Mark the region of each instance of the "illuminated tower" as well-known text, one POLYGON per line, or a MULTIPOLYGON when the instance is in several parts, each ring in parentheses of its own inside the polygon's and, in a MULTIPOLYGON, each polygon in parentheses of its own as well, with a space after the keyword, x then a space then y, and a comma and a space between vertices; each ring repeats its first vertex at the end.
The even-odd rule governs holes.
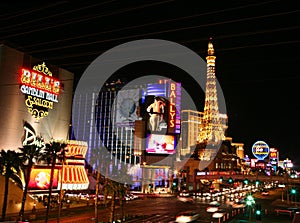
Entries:
POLYGON ((214 49, 211 37, 208 46, 208 56, 206 57, 207 63, 207 73, 206 90, 205 99, 204 112, 202 121, 201 125, 200 142, 215 143, 219 143, 225 139, 224 132, 226 125, 224 122, 227 118, 227 116, 219 113, 218 101, 217 92, 215 72, 215 61, 216 57, 214 54, 214 49))

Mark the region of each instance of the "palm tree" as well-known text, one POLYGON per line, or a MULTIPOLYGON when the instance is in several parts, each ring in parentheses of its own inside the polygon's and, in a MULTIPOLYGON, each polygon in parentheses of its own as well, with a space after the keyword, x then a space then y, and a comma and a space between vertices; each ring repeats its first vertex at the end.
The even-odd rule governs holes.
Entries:
POLYGON ((127 191, 127 187, 122 183, 117 182, 110 179, 106 179, 106 182, 103 188, 103 193, 105 197, 110 196, 111 196, 111 200, 110 213, 109 222, 113 222, 114 221, 115 209, 115 200, 117 196, 119 198, 119 202, 122 210, 121 209, 122 214, 121 218, 123 219, 124 212, 123 209, 123 199, 127 191))
POLYGON ((20 159, 20 154, 15 151, 7 150, 1 150, 0 155, 0 170, 1 174, 5 176, 5 182, 4 195, 2 211, 2 220, 5 220, 6 215, 7 203, 8 195, 9 183, 9 179, 13 177, 14 175, 18 175, 20 174, 23 167, 23 163, 21 157, 20 159))
POLYGON ((95 211, 94 209, 95 213, 95 222, 98 222, 98 202, 99 188, 101 176, 101 173, 98 171, 96 171, 96 181, 95 196, 95 211))
POLYGON ((118 185, 117 196, 122 199, 119 199, 121 210, 121 217, 123 220, 124 216, 124 206, 123 199, 127 192, 128 189, 127 186, 132 184, 132 178, 128 173, 128 169, 126 165, 122 161, 120 168, 114 174, 113 180, 119 182, 118 185))
POLYGON ((105 197, 110 196, 111 196, 111 204, 110 209, 109 222, 113 222, 114 218, 115 208, 115 200, 118 189, 118 183, 107 178, 105 184, 103 188, 103 193, 105 197))
POLYGON ((41 145, 24 145, 23 148, 19 148, 21 151, 21 153, 20 153, 23 163, 27 163, 26 167, 24 167, 25 177, 25 184, 22 201, 21 209, 19 214, 21 222, 22 220, 23 222, 23 218, 26 200, 27 195, 30 176, 31 171, 34 164, 42 160, 43 156, 43 150, 42 152, 43 146, 41 145))
POLYGON ((48 221, 48 217, 50 208, 50 204, 52 191, 52 186, 53 182, 54 172, 56 161, 59 155, 60 155, 67 145, 65 142, 52 140, 50 142, 46 144, 45 152, 45 156, 44 159, 47 160, 49 166, 49 164, 51 164, 50 183, 49 187, 48 202, 46 212, 46 216, 45 223, 49 222, 48 221))
POLYGON ((123 202, 124 196, 125 196, 127 192, 127 188, 126 185, 122 184, 123 183, 118 183, 117 188, 117 189, 116 193, 119 198, 119 202, 121 209, 121 217, 122 221, 124 217, 124 207, 123 202))
POLYGON ((60 180, 61 181, 60 184, 59 201, 58 211, 57 222, 58 223, 60 222, 60 218, 61 210, 63 204, 62 200, 63 202, 63 192, 62 188, 64 173, 64 165, 66 161, 67 160, 66 155, 68 151, 65 147, 67 145, 64 145, 60 152, 60 154, 58 154, 58 159, 61 163, 62 164, 60 180))

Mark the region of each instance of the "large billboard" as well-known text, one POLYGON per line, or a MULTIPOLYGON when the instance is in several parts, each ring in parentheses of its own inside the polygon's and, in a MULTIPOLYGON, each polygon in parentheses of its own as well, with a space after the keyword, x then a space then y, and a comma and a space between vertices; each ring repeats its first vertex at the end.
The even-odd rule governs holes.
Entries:
POLYGON ((137 109, 139 105, 139 100, 140 96, 139 93, 139 89, 128 89, 126 90, 120 90, 118 93, 116 100, 116 122, 117 126, 121 127, 124 126, 134 126, 134 121, 138 120, 137 109))
POLYGON ((170 80, 162 80, 155 84, 148 84, 145 94, 143 94, 143 106, 145 111, 142 111, 143 115, 145 112, 147 115, 146 122, 147 120, 147 130, 153 133, 163 134, 161 133, 169 134, 180 134, 180 124, 181 118, 180 114, 181 110, 181 84, 174 82, 170 80))
POLYGON ((146 140, 146 151, 147 153, 158 154, 175 154, 176 152, 175 147, 176 149, 176 142, 175 137, 174 135, 170 135, 152 134, 148 134, 146 140))
POLYGON ((168 101, 163 97, 159 96, 155 96, 149 95, 151 96, 146 96, 145 101, 145 107, 148 115, 147 126, 147 130, 153 132, 162 133, 162 132, 166 133, 168 125, 168 101))
MULTIPOLYGON (((29 179, 28 189, 31 190, 49 190, 50 184, 51 167, 47 168, 47 167, 40 167, 36 168, 32 168, 30 175, 30 181, 29 179)), ((54 169, 54 173, 53 177, 52 186, 53 189, 57 189, 58 185, 58 169, 54 169)))

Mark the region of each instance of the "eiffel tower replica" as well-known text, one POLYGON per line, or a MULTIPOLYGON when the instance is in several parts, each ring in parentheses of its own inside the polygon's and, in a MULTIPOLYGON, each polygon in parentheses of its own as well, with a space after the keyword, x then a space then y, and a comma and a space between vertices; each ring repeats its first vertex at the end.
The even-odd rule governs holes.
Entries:
MULTIPOLYGON (((216 83, 215 68, 215 63, 216 57, 214 54, 214 48, 212 42, 212 37, 208 44, 208 54, 206 58, 207 62, 207 78, 206 85, 205 102, 203 115, 201 121, 199 138, 199 142, 206 144, 207 152, 209 152, 209 148, 218 148, 219 146, 225 138, 225 131, 227 128, 227 114, 220 114, 219 111, 217 91, 216 83)), ((212 154, 207 154, 205 155, 211 157, 212 154)))

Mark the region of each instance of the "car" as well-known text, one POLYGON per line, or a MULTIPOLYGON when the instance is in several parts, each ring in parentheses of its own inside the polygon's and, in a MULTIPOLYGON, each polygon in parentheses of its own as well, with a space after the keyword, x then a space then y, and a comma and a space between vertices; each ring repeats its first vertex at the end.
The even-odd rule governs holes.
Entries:
POLYGON ((219 210, 219 205, 211 205, 206 208, 206 212, 211 213, 213 213, 219 210))
POLYGON ((124 200, 129 201, 129 200, 133 200, 133 198, 127 195, 125 195, 124 198, 124 200))
POLYGON ((212 214, 212 217, 215 218, 219 218, 223 217, 226 213, 226 211, 221 209, 217 211, 212 214))
POLYGON ((220 206, 221 204, 220 203, 216 201, 213 201, 208 204, 211 205, 220 206))
POLYGON ((197 212, 193 211, 183 211, 185 212, 181 212, 176 215, 176 219, 175 222, 180 223, 192 222, 198 219, 200 215, 197 212))
POLYGON ((132 193, 128 193, 130 194, 126 194, 134 199, 138 199, 139 197, 139 196, 132 193))
POLYGON ((164 194, 168 193, 168 189, 166 188, 155 188, 157 189, 153 192, 156 193, 160 194, 164 194))
POLYGON ((269 194, 269 191, 263 191, 262 190, 261 195, 266 196, 270 195, 269 194))
POLYGON ((179 196, 176 198, 180 201, 185 202, 194 202, 194 199, 192 197, 186 196, 179 196))
POLYGON ((236 202, 238 203, 234 203, 230 206, 233 206, 231 207, 237 209, 238 208, 242 208, 246 207, 246 204, 243 202, 236 202))

